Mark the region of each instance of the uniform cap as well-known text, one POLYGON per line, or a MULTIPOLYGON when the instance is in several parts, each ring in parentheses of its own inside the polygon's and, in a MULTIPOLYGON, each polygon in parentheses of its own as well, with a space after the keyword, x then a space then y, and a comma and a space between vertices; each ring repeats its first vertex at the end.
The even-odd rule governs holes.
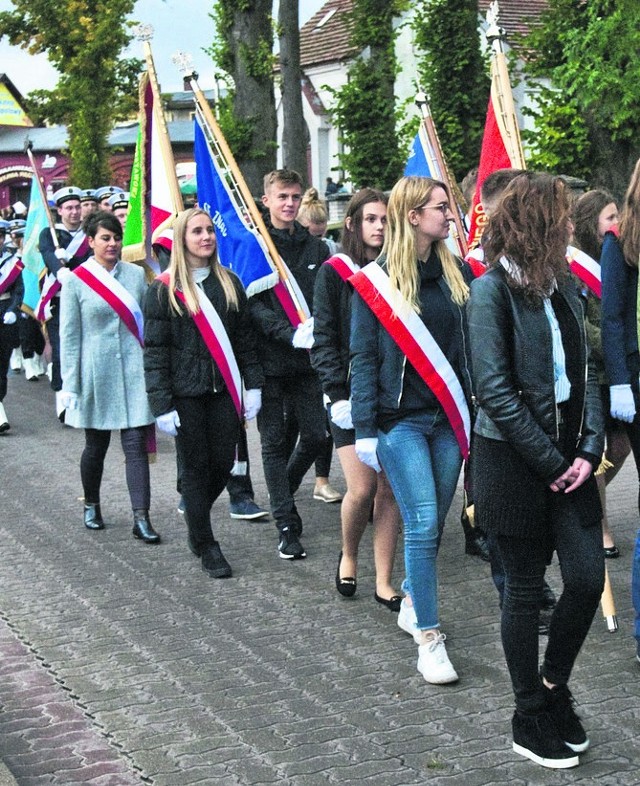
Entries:
POLYGON ((114 194, 120 190, 117 187, 110 185, 100 187, 94 191, 94 196, 95 200, 99 202, 106 197, 114 194))
POLYGON ((9 232, 19 236, 24 235, 26 225, 26 221, 22 219, 16 219, 9 221, 9 232))
POLYGON ((81 191, 80 201, 83 202, 89 202, 87 201, 98 202, 95 195, 95 191, 92 189, 86 189, 81 191))
POLYGON ((82 192, 79 188, 71 186, 66 186, 53 193, 52 198, 55 204, 59 206, 65 202, 73 199, 80 200, 82 192))
POLYGON ((119 209, 119 208, 128 207, 130 194, 126 192, 117 192, 111 196, 111 198, 107 201, 112 210, 119 209))

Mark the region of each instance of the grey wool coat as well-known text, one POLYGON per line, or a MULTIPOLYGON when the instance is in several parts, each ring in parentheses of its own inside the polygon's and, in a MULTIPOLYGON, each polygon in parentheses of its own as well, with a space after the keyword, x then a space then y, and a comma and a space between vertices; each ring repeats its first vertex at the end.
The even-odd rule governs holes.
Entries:
MULTIPOLYGON (((143 362, 143 350, 136 339, 113 309, 84 282, 72 273, 62 286, 60 324, 62 390, 78 395, 78 408, 66 411, 65 422, 73 427, 107 430, 130 428, 147 425, 154 421, 146 395, 143 362)), ((133 296, 140 305, 147 288, 143 269, 136 265, 119 261, 113 275, 133 296)))

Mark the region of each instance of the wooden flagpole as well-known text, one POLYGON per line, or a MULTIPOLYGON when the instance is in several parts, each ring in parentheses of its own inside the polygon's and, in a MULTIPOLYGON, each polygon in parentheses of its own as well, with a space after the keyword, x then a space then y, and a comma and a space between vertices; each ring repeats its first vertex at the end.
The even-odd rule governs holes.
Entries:
POLYGON ((607 624, 608 629, 610 633, 615 633, 618 629, 617 617, 614 598, 607 568, 605 566, 605 582, 603 592, 601 598, 601 604, 603 616, 607 624))
POLYGON ((494 101, 494 112, 513 168, 526 169, 526 165, 520 135, 503 45, 505 30, 499 26, 499 1, 494 0, 489 7, 486 18, 488 25, 486 37, 492 48, 491 73, 491 90, 494 101))
POLYGON ((423 116, 423 123, 429 144, 432 150, 440 177, 448 186, 449 206, 454 218, 453 222, 455 230, 453 234, 461 257, 465 257, 468 252, 468 247, 459 208, 455 198, 457 186, 445 160, 441 145, 424 91, 419 91, 416 96, 415 101, 423 116))
POLYGON ((286 286, 288 293, 294 304, 301 323, 305 322, 307 318, 294 290, 291 285, 287 271, 271 237, 267 229, 261 214, 239 168, 231 150, 209 105, 197 82, 197 74, 190 65, 188 56, 180 52, 173 57, 174 62, 181 72, 193 93, 199 110, 215 140, 218 147, 226 169, 243 201, 243 205, 246 209, 262 238, 281 281, 286 286))
POLYGON ((32 144, 27 137, 25 149, 30 162, 45 211, 48 225, 54 246, 56 249, 60 248, 60 243, 55 228, 55 224, 53 220, 41 177, 32 150, 32 144))

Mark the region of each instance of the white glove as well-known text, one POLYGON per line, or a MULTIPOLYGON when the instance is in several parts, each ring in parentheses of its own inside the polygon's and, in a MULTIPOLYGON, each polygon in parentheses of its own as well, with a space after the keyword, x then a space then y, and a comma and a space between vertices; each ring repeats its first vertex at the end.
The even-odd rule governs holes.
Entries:
POLYGON ((3 323, 6 325, 12 325, 16 323, 17 317, 15 313, 11 311, 7 311, 3 317, 3 323))
POLYGON ((261 389, 250 389, 245 392, 244 400, 245 420, 251 420, 255 418, 260 410, 262 402, 261 393, 261 389))
POLYGON ((63 264, 71 260, 71 256, 66 249, 62 248, 56 248, 54 251, 55 257, 63 263, 63 264))
POLYGON ((78 407, 78 395, 67 391, 62 390, 64 391, 60 391, 59 399, 60 405, 63 409, 68 410, 76 410, 78 407))
POLYGON ((359 460, 379 473, 381 469, 377 456, 377 449, 378 439, 374 437, 375 438, 366 438, 356 439, 355 446, 356 454, 359 460))
POLYGON ((181 425, 179 415, 175 409, 156 418, 156 423, 159 429, 170 436, 177 437, 177 430, 181 425))
POLYGON ((350 400, 340 400, 331 405, 330 410, 330 415, 332 422, 340 428, 345 430, 349 430, 353 429, 353 425, 351 411, 351 404, 350 400))
POLYGON ((57 273, 56 277, 58 281, 63 286, 72 274, 70 269, 66 267, 61 267, 57 273))
POLYGON ((310 349, 313 345, 314 341, 313 330, 313 322, 314 324, 313 316, 298 326, 292 340, 293 347, 303 349, 310 349))
POLYGON ((631 423, 634 419, 636 412, 634 399, 630 384, 622 384, 610 386, 610 413, 613 418, 626 422, 631 423))

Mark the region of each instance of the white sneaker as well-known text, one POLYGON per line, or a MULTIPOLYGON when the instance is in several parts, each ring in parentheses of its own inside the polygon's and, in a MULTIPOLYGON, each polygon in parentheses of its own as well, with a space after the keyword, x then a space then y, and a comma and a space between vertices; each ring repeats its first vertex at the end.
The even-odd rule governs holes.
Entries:
POLYGON ((417 619, 414 607, 408 604, 406 598, 401 601, 400 610, 397 619, 398 626, 404 631, 413 637, 417 644, 421 644, 421 632, 417 627, 417 619))
POLYGON ((434 684, 444 684, 456 682, 459 678, 448 657, 445 645, 446 635, 437 631, 422 632, 418 659, 417 668, 427 682, 434 684))

